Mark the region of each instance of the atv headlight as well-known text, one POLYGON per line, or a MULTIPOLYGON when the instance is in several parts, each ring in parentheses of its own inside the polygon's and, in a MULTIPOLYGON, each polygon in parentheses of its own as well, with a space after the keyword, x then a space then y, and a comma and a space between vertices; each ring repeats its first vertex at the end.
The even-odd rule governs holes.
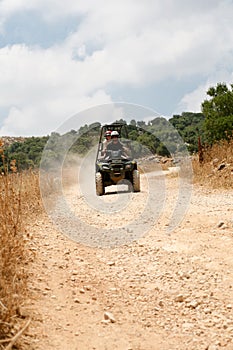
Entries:
POLYGON ((109 170, 109 165, 105 164, 103 166, 102 164, 102 169, 105 170, 109 170))

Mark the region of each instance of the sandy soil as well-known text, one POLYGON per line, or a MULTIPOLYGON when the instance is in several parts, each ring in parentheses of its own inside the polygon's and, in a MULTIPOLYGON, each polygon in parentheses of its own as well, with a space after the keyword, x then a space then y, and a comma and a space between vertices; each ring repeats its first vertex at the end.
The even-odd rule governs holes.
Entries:
MULTIPOLYGON (((82 228, 76 227, 78 242, 86 235, 88 245, 74 241, 62 234, 45 214, 38 218, 28 229, 33 238, 30 249, 36 253, 30 274, 30 286, 33 297, 32 305, 27 305, 33 314, 33 321, 23 339, 30 349, 40 350, 45 349, 77 350, 96 349, 140 350, 155 349, 163 350, 204 349, 233 349, 233 191, 211 191, 195 185, 192 190, 192 196, 183 219, 175 229, 169 232, 170 219, 177 196, 178 181, 176 176, 167 176, 163 183, 166 189, 166 197, 154 222, 144 209, 148 200, 148 184, 144 176, 142 180, 142 192, 133 194, 125 193, 116 194, 110 189, 108 194, 101 199, 106 206, 111 209, 111 203, 126 200, 123 210, 115 212, 97 210, 84 201, 84 197, 75 186, 66 187, 65 194, 68 204, 72 207, 73 213, 88 225, 101 230, 111 229, 114 215, 114 232, 117 233, 125 225, 131 224, 144 210, 145 226, 149 221, 148 232, 144 232, 142 224, 135 237, 132 226, 127 230, 131 233, 128 242, 111 247, 104 247, 106 239, 97 247, 95 238, 91 241, 89 231, 79 233, 82 228)), ((56 216, 60 224, 68 225, 65 215, 56 216)), ((155 181, 159 182, 159 177, 154 177, 155 181)), ((158 196, 158 202, 163 197, 158 196)))

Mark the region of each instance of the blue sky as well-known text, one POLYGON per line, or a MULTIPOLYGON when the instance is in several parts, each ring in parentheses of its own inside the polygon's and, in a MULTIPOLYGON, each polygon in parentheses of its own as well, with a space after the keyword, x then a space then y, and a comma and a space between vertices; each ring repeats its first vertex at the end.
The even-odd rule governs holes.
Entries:
POLYGON ((66 38, 69 34, 77 30, 78 26, 78 18, 76 17, 72 18, 72 16, 65 16, 59 20, 59 24, 57 21, 51 22, 46 21, 42 18, 40 14, 35 11, 29 10, 30 11, 21 12, 12 14, 6 21, 4 25, 4 28, 0 34, 0 47, 17 44, 24 44, 28 46, 39 46, 46 49, 55 44, 61 44, 66 38))
POLYGON ((190 111, 199 112, 208 87, 220 82, 233 83, 233 28, 231 24, 233 16, 233 2, 229 0, 184 1, 156 0, 135 1, 131 0, 95 0, 78 1, 70 0, 63 1, 59 0, 0 0, 0 135, 46 135, 55 130, 68 118, 81 111, 99 104, 119 102, 135 103, 152 109, 169 118, 174 114, 190 111))

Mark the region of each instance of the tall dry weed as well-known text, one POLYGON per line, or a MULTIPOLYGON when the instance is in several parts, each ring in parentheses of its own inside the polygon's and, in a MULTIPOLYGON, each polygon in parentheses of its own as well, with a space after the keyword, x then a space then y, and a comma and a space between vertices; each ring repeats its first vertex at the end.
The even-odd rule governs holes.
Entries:
POLYGON ((17 313, 17 309, 22 302, 25 295, 27 279, 25 275, 24 265, 26 252, 25 249, 25 239, 23 234, 23 230, 21 216, 21 177, 16 174, 6 174, 8 173, 0 175, 0 224, 1 222, 0 231, 0 339, 10 333, 14 324, 14 319, 17 313))
MULTIPOLYGON (((7 344, 7 339, 11 339, 17 334, 21 327, 21 316, 19 311, 28 296, 27 282, 28 276, 28 269, 27 265, 31 255, 28 242, 29 240, 25 230, 25 225, 31 216, 41 211, 38 173, 28 172, 18 174, 16 164, 13 160, 10 171, 4 165, 4 171, 0 175, 0 349, 4 349, 7 344)), ((0 139, 0 152, 4 162, 3 146, 0 139)))

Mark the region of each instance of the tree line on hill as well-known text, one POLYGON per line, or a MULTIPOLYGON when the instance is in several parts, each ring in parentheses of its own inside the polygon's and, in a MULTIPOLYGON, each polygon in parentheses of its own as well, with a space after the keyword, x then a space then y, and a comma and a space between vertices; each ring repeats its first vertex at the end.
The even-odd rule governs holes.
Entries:
MULTIPOLYGON (((202 104, 202 113, 184 112, 180 115, 175 115, 167 121, 165 118, 159 117, 153 119, 148 122, 142 121, 131 120, 128 126, 128 138, 133 142, 135 156, 143 153, 143 147, 152 153, 164 156, 169 156, 177 152, 182 152, 184 147, 188 150, 191 154, 198 151, 198 138, 205 145, 211 145, 223 139, 231 139, 233 135, 233 83, 229 87, 224 83, 219 83, 214 87, 210 87, 207 93, 207 97, 202 104)), ((0 169, 4 172, 4 167, 3 162, 8 165, 12 160, 16 160, 19 169, 38 168, 40 165, 42 153, 47 154, 43 158, 45 163, 55 162, 59 162, 63 160, 64 149, 70 148, 68 153, 83 156, 98 142, 101 125, 98 121, 91 124, 82 126, 77 130, 73 130, 61 135, 59 133, 53 132, 50 136, 25 138, 25 142, 16 142, 5 148, 4 156, 0 160, 0 169)), ((50 164, 43 164, 45 167, 50 164)))

